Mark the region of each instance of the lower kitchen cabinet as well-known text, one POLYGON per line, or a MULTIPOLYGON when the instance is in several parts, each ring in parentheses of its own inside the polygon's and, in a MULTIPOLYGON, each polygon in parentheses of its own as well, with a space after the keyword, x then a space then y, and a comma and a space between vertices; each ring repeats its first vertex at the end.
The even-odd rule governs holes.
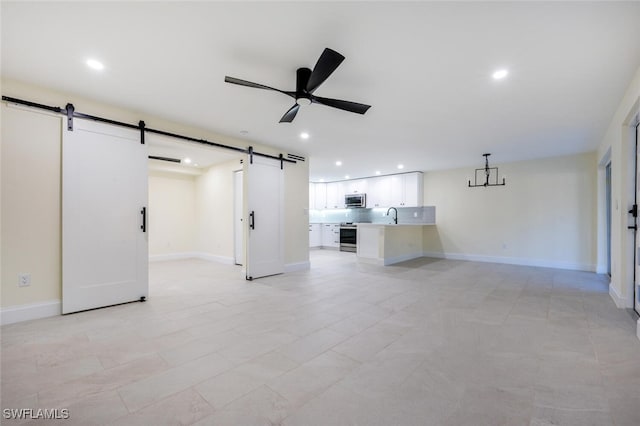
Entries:
POLYGON ((333 247, 338 248, 340 241, 340 224, 322 224, 322 247, 333 247))
POLYGON ((309 225, 309 248, 320 247, 322 244, 322 232, 321 228, 322 224, 314 223, 309 225))
POLYGON ((309 247, 312 248, 322 247, 339 248, 340 240, 340 225, 328 223, 328 224, 311 223, 309 226, 309 247))

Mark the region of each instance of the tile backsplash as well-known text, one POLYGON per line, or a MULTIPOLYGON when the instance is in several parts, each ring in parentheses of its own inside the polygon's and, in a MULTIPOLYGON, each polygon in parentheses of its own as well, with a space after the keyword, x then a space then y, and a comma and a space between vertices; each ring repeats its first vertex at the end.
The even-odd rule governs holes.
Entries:
MULTIPOLYGON (((392 222, 392 216, 386 216, 387 208, 354 208, 352 209, 339 209, 309 210, 309 223, 340 223, 345 222, 362 223, 364 222, 386 224, 392 222)), ((420 207, 398 207, 398 224, 417 224, 422 223, 431 224, 435 224, 435 206, 424 206, 420 207)))

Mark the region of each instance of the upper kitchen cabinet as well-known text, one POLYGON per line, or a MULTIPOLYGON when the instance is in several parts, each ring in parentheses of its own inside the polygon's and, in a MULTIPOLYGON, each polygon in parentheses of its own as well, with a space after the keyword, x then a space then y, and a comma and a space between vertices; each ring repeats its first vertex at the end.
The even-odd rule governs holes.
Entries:
POLYGON ((344 181, 344 190, 346 195, 351 194, 360 194, 367 193, 368 182, 372 179, 353 179, 355 180, 344 181))
POLYGON ((366 205, 367 208, 379 208, 391 206, 391 176, 384 176, 380 177, 368 178, 368 185, 366 205))
POLYGON ((366 208, 408 207, 420 207, 423 203, 423 172, 412 172, 403 174, 392 175, 325 183, 311 183, 309 191, 309 208, 318 210, 327 209, 340 209, 345 208, 345 195, 356 194, 366 194, 366 208))
POLYGON ((310 183, 309 190, 309 209, 321 210, 326 208, 326 183, 310 183))
POLYGON ((423 172, 413 172, 412 173, 408 173, 390 176, 390 191, 391 197, 389 206, 400 207, 418 207, 423 205, 423 172))
POLYGON ((345 208, 344 200, 345 192, 345 182, 331 182, 326 184, 326 209, 340 209, 345 208))
POLYGON ((316 209, 315 204, 315 188, 316 188, 315 184, 310 182, 309 185, 309 209, 312 210, 316 209))

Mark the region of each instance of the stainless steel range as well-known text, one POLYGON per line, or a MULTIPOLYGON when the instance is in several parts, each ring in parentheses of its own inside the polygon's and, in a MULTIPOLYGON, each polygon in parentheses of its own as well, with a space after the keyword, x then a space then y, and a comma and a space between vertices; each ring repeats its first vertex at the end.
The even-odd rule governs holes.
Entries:
POLYGON ((353 252, 357 252, 357 225, 352 223, 340 223, 340 251, 353 252))

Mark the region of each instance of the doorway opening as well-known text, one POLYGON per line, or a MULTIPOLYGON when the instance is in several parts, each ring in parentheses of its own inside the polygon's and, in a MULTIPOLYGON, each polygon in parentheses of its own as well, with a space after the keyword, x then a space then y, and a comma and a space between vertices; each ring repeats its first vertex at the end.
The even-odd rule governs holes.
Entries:
POLYGON ((632 217, 632 224, 628 228, 633 230, 633 268, 634 308, 636 313, 640 315, 640 234, 638 231, 638 201, 640 189, 640 171, 638 167, 640 153, 638 145, 640 134, 640 114, 637 114, 635 122, 635 130, 634 134, 635 140, 633 145, 634 153, 633 157, 634 161, 633 175, 634 183, 633 205, 629 211, 632 217))
POLYGON ((243 154, 217 148, 195 144, 164 135, 149 134, 146 141, 149 151, 149 254, 150 261, 197 259, 234 265, 236 261, 234 249, 234 174, 243 167, 242 162, 243 154))
POLYGON ((239 170, 234 172, 234 250, 234 260, 236 265, 243 265, 245 261, 244 256, 244 245, 245 233, 243 219, 243 171, 239 170))

